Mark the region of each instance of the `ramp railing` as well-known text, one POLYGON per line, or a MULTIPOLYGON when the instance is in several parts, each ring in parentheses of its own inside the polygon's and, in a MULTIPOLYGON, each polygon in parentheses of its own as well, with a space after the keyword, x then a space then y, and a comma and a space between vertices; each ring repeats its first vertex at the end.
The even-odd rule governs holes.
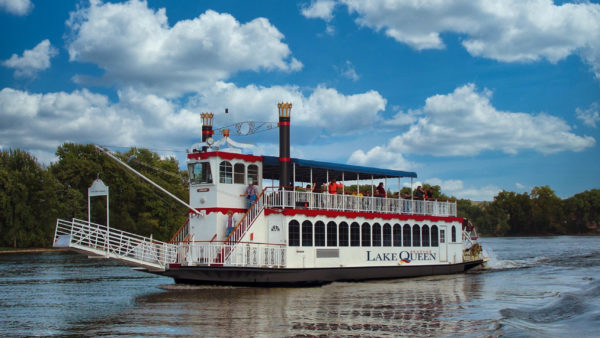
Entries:
POLYGON ((75 219, 69 221, 58 219, 55 230, 54 247, 62 247, 69 248, 89 254, 119 260, 128 264, 156 270, 164 270, 167 264, 177 262, 177 246, 172 244, 154 240, 150 237, 145 237, 103 225, 88 222, 83 220, 75 219))

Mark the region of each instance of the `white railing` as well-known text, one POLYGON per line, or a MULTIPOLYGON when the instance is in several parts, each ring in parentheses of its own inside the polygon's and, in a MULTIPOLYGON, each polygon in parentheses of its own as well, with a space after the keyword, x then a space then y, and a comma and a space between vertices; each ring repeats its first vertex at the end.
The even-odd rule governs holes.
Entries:
POLYGON ((321 193, 316 193, 300 191, 278 190, 265 192, 265 207, 272 208, 284 208, 289 207, 311 209, 364 212, 429 215, 438 216, 456 216, 456 202, 442 201, 412 200, 408 199, 388 198, 321 193))
POLYGON ((179 262, 189 265, 216 265, 233 266, 256 267, 284 267, 286 263, 285 246, 281 245, 276 245, 249 243, 239 243, 232 245, 227 244, 199 243, 183 243, 179 245, 180 251, 179 262), (228 251, 228 255, 224 254, 228 251))
POLYGON ((85 251, 92 254, 101 254, 107 257, 121 260, 129 262, 135 265, 146 266, 162 269, 169 263, 174 263, 177 259, 177 246, 113 228, 108 228, 104 225, 92 223, 83 220, 75 219, 69 221, 57 219, 54 242, 54 247, 67 247, 85 251))

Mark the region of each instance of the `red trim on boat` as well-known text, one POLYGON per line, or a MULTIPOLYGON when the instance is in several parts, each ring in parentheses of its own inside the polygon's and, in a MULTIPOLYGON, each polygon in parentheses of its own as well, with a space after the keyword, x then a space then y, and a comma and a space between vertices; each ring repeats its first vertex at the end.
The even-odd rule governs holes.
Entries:
POLYGON ((204 152, 202 153, 192 153, 187 155, 188 160, 189 159, 204 160, 213 157, 218 157, 229 160, 235 159, 239 159, 244 160, 250 162, 258 162, 263 160, 263 156, 257 156, 244 154, 240 154, 223 152, 204 152))
POLYGON ((462 217, 453 217, 451 216, 447 217, 441 216, 423 215, 403 214, 383 213, 361 212, 342 211, 320 210, 298 209, 269 209, 265 208, 265 216, 272 214, 278 214, 280 213, 286 216, 304 215, 310 217, 323 216, 331 218, 340 217, 353 218, 362 217, 368 219, 380 218, 386 220, 398 220, 405 221, 409 220, 437 222, 441 221, 450 222, 462 222, 462 217))

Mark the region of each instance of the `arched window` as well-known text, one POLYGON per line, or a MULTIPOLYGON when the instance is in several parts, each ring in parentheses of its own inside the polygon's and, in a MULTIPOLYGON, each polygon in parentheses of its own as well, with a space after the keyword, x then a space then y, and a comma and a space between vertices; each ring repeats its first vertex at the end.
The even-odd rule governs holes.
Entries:
POLYGON ((454 226, 452 226, 451 235, 452 243, 456 243, 456 227, 454 226))
POLYGON ((403 227, 403 246, 408 247, 412 246, 411 245, 411 229, 410 225, 406 224, 403 227))
POLYGON ((402 226, 399 224, 395 224, 393 228, 393 246, 397 247, 402 246, 402 226))
POLYGON ((372 245, 375 246, 381 246, 381 226, 377 223, 375 223, 372 227, 372 245))
POLYGON ((419 225, 415 224, 416 225, 413 225, 413 247, 417 247, 420 246, 420 229, 419 225))
POLYGON ((339 225, 339 246, 342 246, 347 247, 349 243, 349 239, 348 234, 349 228, 347 223, 342 221, 339 225))
POLYGON ((327 223, 327 246, 337 246, 337 225, 335 222, 331 221, 327 223))
POLYGON ((370 237, 371 232, 371 228, 369 224, 367 223, 363 223, 362 225, 362 229, 361 233, 362 237, 361 245, 364 247, 372 246, 371 245, 371 235, 370 237))
POLYGON ((392 234, 391 225, 386 223, 383 227, 383 246, 388 246, 388 247, 392 245, 392 234))
POLYGON ((350 233, 350 245, 354 247, 360 246, 360 227, 358 223, 354 222, 351 224, 350 233))
POLYGON ((234 183, 237 184, 245 184, 245 168, 244 164, 240 163, 238 163, 234 165, 234 183))
POLYGON ((313 227, 311 222, 307 220, 302 223, 302 246, 312 246, 313 244, 313 227))
POLYGON ((220 183, 228 183, 228 184, 232 183, 232 166, 230 162, 226 161, 222 161, 219 166, 220 170, 219 169, 220 176, 219 174, 220 179, 220 183))
POLYGON ((321 221, 317 221, 315 224, 315 246, 325 246, 325 224, 321 221))
POLYGON ((258 166, 253 164, 247 166, 247 172, 248 184, 251 180, 255 185, 259 185, 258 174, 258 166))
POLYGON ((294 220, 293 220, 289 222, 288 231, 288 240, 289 246, 299 246, 300 244, 300 225, 298 221, 294 220))
POLYGON ((427 225, 423 225, 422 230, 422 246, 425 247, 429 247, 430 245, 429 230, 429 226, 427 225))
POLYGON ((434 224, 431 228, 431 246, 433 247, 437 247, 439 246, 438 237, 438 227, 435 225, 434 224))

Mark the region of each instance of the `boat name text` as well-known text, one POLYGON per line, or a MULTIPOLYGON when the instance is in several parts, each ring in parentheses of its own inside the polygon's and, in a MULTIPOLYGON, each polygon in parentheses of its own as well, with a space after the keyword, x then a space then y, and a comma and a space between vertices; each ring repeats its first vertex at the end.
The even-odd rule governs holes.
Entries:
POLYGON ((427 261, 436 260, 436 253, 429 251, 421 251, 415 250, 413 251, 387 252, 385 253, 374 253, 371 251, 367 251, 367 261, 399 261, 405 263, 409 263, 414 260, 419 261, 427 261))

